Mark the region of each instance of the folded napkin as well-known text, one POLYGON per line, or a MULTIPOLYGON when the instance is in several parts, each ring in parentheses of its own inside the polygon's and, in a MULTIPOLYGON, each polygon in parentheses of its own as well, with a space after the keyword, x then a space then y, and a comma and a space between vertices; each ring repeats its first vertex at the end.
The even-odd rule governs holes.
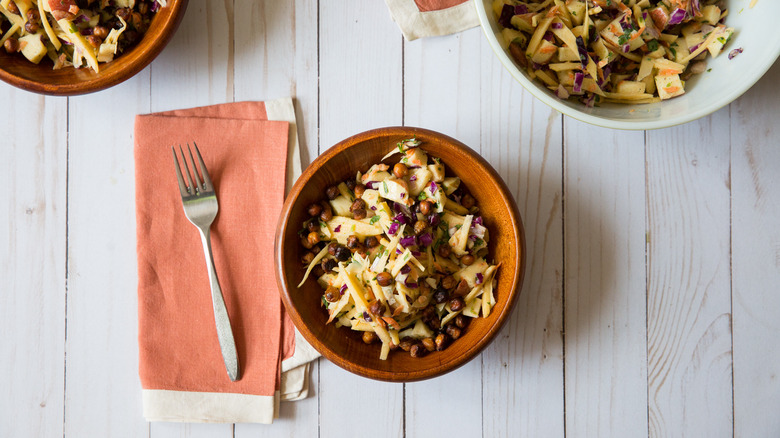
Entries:
POLYGON ((455 33, 478 26, 479 22, 473 0, 386 0, 393 20, 397 23, 406 39, 411 41, 423 37, 447 35, 455 33))
POLYGON ((147 421, 238 422, 271 423, 278 414, 279 401, 305 398, 308 391, 308 363, 318 355, 296 332, 281 304, 274 274, 273 239, 285 192, 301 172, 294 108, 290 98, 266 102, 243 102, 137 116, 135 127, 135 151, 139 319, 139 370, 143 391, 143 412, 147 421), (216 267, 235 338, 242 378, 232 383, 227 376, 217 338, 204 255, 197 230, 185 218, 179 194, 170 146, 196 142, 218 193, 219 211, 210 231, 216 267))

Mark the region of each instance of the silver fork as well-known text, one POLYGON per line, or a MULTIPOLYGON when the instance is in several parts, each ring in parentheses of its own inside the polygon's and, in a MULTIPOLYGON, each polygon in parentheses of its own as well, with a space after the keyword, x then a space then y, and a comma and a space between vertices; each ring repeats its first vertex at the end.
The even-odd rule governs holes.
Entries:
POLYGON ((175 148, 172 147, 178 182, 185 214, 188 220, 198 228, 204 249, 211 290, 217 334, 226 370, 231 381, 237 381, 240 375, 240 370, 235 343, 226 307, 213 261, 210 238, 210 226, 218 213, 218 205, 215 190, 204 163, 196 144, 195 149, 202 177, 199 177, 192 151, 188 143, 189 160, 192 166, 191 174, 184 151, 179 144, 186 177, 186 184, 183 178, 181 169, 175 148))

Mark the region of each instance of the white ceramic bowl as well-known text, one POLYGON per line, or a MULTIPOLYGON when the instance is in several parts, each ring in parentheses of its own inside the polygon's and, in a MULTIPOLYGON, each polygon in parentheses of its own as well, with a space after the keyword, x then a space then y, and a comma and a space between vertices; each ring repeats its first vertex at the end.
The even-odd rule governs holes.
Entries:
POLYGON ((689 122, 705 116, 725 106, 743 94, 768 71, 780 54, 780 34, 776 30, 780 24, 777 20, 780 15, 780 0, 759 0, 754 8, 749 8, 750 0, 727 0, 729 15, 726 19, 726 24, 735 29, 735 34, 720 56, 714 59, 708 58, 708 67, 712 70, 693 77, 686 84, 686 93, 682 96, 654 104, 634 105, 604 104, 589 109, 580 103, 561 100, 546 88, 528 77, 526 73, 515 64, 509 52, 502 47, 500 29, 492 10, 492 0, 475 0, 478 15, 488 41, 501 62, 520 83, 536 97, 553 108, 571 117, 591 124, 610 128, 636 130, 664 128, 689 122), (727 53, 736 48, 743 48, 744 52, 730 60, 727 53))

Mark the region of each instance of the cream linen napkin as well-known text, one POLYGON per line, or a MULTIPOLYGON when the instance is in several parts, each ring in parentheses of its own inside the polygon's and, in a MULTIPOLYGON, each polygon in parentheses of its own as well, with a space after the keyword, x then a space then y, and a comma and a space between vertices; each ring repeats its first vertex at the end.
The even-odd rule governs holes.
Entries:
POLYGON ((478 26, 479 22, 473 0, 386 0, 387 5, 394 20, 400 28, 405 38, 410 41, 418 38, 425 37, 448 35, 478 26))

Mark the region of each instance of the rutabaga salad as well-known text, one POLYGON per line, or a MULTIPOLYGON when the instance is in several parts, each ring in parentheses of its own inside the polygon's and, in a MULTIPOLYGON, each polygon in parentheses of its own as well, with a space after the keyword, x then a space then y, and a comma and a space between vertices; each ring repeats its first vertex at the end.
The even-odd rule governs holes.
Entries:
POLYGON ((445 175, 445 165, 437 158, 428 156, 417 139, 409 139, 399 143, 382 161, 401 156, 393 166, 380 162, 356 177, 325 189, 326 200, 308 206, 309 219, 305 221, 300 234, 304 252, 302 262, 307 268, 299 287, 313 274, 324 291, 320 301, 328 316, 328 323, 360 332, 365 343, 381 342, 380 359, 386 359, 390 351, 400 348, 416 358, 436 350, 442 350, 462 335, 471 318, 487 317, 496 301, 494 288, 497 266, 488 261, 489 234, 474 197, 466 191, 458 177, 445 175))
POLYGON ((603 101, 623 103, 650 103, 682 95, 685 91, 685 82, 690 76, 705 72, 707 54, 718 56, 733 34, 733 29, 722 24, 728 13, 721 0, 495 0, 492 7, 501 26, 504 43, 517 63, 534 79, 541 82, 561 99, 576 99, 590 106, 603 101))
POLYGON ((20 53, 31 62, 37 64, 46 56, 52 60, 54 69, 72 66, 77 67, 87 66, 96 72, 100 71, 100 64, 112 61, 116 55, 138 42, 149 27, 152 16, 159 8, 166 5, 166 0, 0 0, 0 43, 8 53, 20 53))

